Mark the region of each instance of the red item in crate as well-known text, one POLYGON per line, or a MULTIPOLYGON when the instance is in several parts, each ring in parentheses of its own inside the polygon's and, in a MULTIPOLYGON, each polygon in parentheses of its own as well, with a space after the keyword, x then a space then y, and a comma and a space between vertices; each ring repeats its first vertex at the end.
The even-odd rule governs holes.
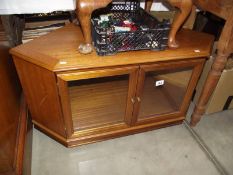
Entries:
POLYGON ((129 27, 130 29, 130 31, 137 31, 138 28, 136 27, 138 26, 134 25, 136 24, 128 20, 124 20, 126 21, 123 21, 122 27, 129 27))

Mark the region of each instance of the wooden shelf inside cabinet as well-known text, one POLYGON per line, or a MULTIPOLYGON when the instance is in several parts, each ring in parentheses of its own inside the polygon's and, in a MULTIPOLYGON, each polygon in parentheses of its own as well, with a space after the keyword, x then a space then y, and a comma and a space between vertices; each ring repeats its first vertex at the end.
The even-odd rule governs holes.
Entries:
POLYGON ((128 87, 128 76, 119 76, 115 77, 106 77, 98 79, 92 79, 82 80, 79 82, 74 82, 72 86, 69 89, 69 93, 71 106, 72 118, 75 131, 76 130, 87 128, 91 128, 109 124, 113 123, 117 123, 124 122, 125 111, 127 103, 128 87))
POLYGON ((81 55, 77 50, 79 43, 83 41, 80 28, 72 24, 63 28, 30 42, 12 49, 11 51, 23 88, 28 105, 32 116, 33 122, 38 128, 63 144, 69 147, 90 143, 98 141, 153 129, 175 124, 181 123, 184 118, 195 86, 201 72, 204 63, 210 52, 213 40, 213 36, 188 30, 182 30, 177 37, 181 47, 177 49, 169 49, 165 51, 139 51, 120 53, 115 55, 103 57, 98 56, 94 53, 87 55, 81 55))

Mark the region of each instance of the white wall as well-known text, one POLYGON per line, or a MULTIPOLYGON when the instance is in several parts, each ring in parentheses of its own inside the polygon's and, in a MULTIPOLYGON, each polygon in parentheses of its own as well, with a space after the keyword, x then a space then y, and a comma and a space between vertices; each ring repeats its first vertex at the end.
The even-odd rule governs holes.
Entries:
POLYGON ((60 11, 58 10, 64 11, 71 10, 75 9, 75 5, 74 0, 0 0, 0 14, 18 14, 37 13, 43 13, 55 11, 60 11))
MULTIPOLYGON (((168 11, 168 9, 161 3, 153 3, 152 6, 152 10, 155 11, 168 11)), ((144 8, 145 7, 145 3, 141 3, 141 7, 144 8)))
MULTIPOLYGON (((0 15, 7 14, 18 14, 37 13, 46 13, 54 11, 63 11, 74 10, 75 8, 75 0, 0 0, 0 15)), ((152 7, 152 10, 159 11, 165 11, 168 9, 165 7, 160 3, 154 3, 152 7)), ((144 3, 141 3, 141 6, 144 7, 144 3)))

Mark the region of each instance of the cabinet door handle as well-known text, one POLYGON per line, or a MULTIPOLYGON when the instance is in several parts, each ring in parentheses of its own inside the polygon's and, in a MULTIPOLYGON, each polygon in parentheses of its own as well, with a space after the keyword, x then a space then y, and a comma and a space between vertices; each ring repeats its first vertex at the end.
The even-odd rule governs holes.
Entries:
POLYGON ((135 102, 134 98, 131 98, 131 101, 134 105, 135 102))
POLYGON ((141 98, 139 97, 137 97, 137 101, 140 102, 141 102, 141 98))

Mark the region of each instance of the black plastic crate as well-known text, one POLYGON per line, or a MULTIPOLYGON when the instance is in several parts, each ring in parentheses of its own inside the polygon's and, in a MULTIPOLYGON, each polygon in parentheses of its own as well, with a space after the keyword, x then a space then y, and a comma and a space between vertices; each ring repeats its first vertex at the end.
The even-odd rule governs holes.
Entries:
POLYGON ((140 2, 133 0, 135 1, 115 2, 113 3, 106 8, 95 11, 92 16, 92 33, 93 43, 96 49, 97 54, 102 56, 107 55, 112 55, 118 52, 128 51, 135 50, 163 50, 167 48, 168 36, 170 29, 170 23, 167 19, 161 22, 149 14, 140 7, 140 2), (120 32, 116 33, 110 22, 107 27, 102 27, 98 24, 97 19, 100 14, 108 14, 112 12, 111 18, 114 20, 123 21, 130 18, 139 28, 135 31, 120 32))

